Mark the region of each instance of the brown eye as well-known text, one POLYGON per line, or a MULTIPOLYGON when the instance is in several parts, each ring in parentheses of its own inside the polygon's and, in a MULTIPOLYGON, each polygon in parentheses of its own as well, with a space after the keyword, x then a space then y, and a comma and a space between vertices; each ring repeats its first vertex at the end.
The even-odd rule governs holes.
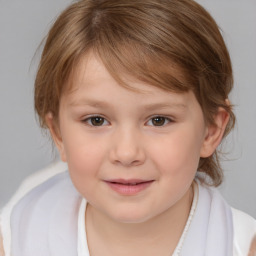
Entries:
POLYGON ((105 118, 98 116, 94 116, 96 117, 91 117, 86 119, 85 122, 92 126, 103 126, 108 124, 108 123, 105 119, 105 118))
POLYGON ((152 126, 164 126, 170 122, 171 122, 173 121, 169 118, 168 118, 161 116, 156 116, 152 118, 147 122, 147 125, 152 126))
POLYGON ((103 125, 104 121, 104 118, 98 117, 94 117, 90 119, 92 120, 91 121, 94 126, 99 126, 103 125))
POLYGON ((166 118, 162 117, 156 117, 152 118, 152 124, 155 126, 163 126, 165 124, 166 118))

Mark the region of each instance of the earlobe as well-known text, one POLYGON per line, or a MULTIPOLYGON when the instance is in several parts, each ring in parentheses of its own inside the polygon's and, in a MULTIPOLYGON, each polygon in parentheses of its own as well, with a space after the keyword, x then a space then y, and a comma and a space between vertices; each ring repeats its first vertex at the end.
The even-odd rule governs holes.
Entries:
POLYGON ((60 130, 55 121, 52 113, 50 111, 48 114, 47 112, 45 119, 49 130, 51 134, 51 136, 58 150, 62 161, 65 162, 66 162, 66 156, 62 139, 61 135, 60 130))
POLYGON ((223 108, 219 108, 217 113, 214 117, 215 124, 209 125, 206 130, 206 133, 202 147, 200 157, 205 158, 211 156, 221 142, 227 125, 229 120, 229 116, 228 112, 224 109, 223 108))

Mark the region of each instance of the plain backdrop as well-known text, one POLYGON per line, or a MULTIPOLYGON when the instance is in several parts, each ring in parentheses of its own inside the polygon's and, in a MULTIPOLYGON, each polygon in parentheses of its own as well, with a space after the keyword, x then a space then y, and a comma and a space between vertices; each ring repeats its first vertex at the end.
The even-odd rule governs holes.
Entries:
MULTIPOLYGON (((0 208, 5 204, 18 187, 21 181, 27 176, 52 162, 54 158, 50 140, 43 135, 37 124, 33 108, 33 83, 40 56, 40 50, 36 53, 38 47, 59 12, 72 1, 66 0, 0 0, 0 161, 1 165, 0 172, 0 208)), ((232 206, 248 213, 256 218, 256 78, 256 0, 197 0, 209 10, 221 28, 230 52, 233 64, 235 83, 231 98, 232 103, 235 104, 235 112, 237 116, 237 127, 228 139, 224 146, 225 151, 228 152, 223 163, 225 171, 225 180, 220 189, 223 195, 232 206)))

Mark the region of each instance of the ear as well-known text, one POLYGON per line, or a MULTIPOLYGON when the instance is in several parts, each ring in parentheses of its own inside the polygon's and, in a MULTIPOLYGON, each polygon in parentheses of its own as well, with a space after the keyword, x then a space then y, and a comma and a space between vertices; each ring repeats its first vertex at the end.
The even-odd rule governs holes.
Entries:
POLYGON ((65 162, 66 162, 66 157, 64 145, 62 140, 61 133, 59 127, 59 126, 56 122, 54 118, 52 113, 50 111, 48 114, 47 112, 45 119, 49 130, 51 134, 51 136, 58 150, 62 161, 65 162))
POLYGON ((225 129, 229 120, 229 116, 228 112, 224 109, 219 107, 218 111, 214 117, 215 124, 209 125, 206 129, 206 133, 200 154, 200 157, 205 158, 211 156, 214 152, 220 143, 221 143, 225 129))

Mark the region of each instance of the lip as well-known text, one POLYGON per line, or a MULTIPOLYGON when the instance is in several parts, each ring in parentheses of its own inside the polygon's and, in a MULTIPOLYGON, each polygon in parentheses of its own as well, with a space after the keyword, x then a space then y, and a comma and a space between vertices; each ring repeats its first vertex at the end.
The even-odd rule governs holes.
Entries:
POLYGON ((121 179, 114 179, 112 180, 105 180, 104 182, 113 190, 119 194, 128 196, 135 195, 148 188, 154 181, 155 180, 150 180, 132 179, 127 179, 129 180, 121 179))

